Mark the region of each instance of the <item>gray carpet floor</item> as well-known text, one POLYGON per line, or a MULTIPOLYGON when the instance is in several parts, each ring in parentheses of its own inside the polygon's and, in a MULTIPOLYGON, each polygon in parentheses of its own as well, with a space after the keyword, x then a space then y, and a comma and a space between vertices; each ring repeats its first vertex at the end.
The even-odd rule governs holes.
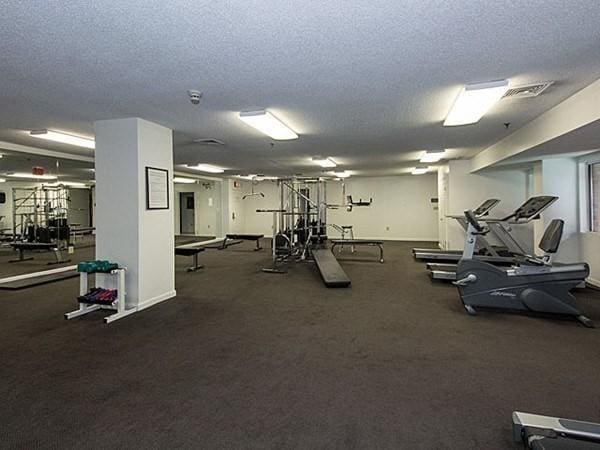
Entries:
MULTIPOLYGON (((466 315, 453 286, 430 281, 423 265, 412 260, 410 248, 418 243, 386 243, 386 264, 377 263, 371 249, 361 248, 355 258, 341 262, 353 282, 350 289, 326 289, 312 263, 294 264, 286 275, 264 274, 258 269, 269 264, 269 251, 252 252, 253 242, 246 242, 223 251, 208 250, 199 256, 206 269, 196 273, 185 273, 190 258, 177 257, 176 298, 109 325, 102 324, 102 312, 65 322, 62 314, 76 308, 77 278, 18 292, 0 292, 0 448, 198 448, 215 449, 248 448, 349 449, 516 449, 511 440, 510 416, 512 409, 600 422, 600 329, 586 329, 577 322, 507 314, 483 313, 476 317, 466 315)), ((582 311, 600 325, 600 292, 589 289, 576 292, 582 311)))

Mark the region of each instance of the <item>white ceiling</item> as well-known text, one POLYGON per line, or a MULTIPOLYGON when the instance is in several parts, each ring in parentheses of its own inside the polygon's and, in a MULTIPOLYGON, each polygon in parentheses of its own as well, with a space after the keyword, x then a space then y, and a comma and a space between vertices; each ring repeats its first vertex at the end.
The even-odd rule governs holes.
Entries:
MULTIPOLYGON (((92 2, 31 2, 4 0, 0 33, 0 140, 35 146, 43 146, 20 130, 50 128, 91 136, 94 120, 136 116, 168 126, 175 131, 175 163, 218 163, 234 172, 278 174, 315 171, 309 160, 314 155, 331 156, 346 168, 364 174, 391 174, 413 165, 420 149, 450 148, 452 157, 470 156, 505 136, 600 77, 600 3, 596 0, 461 1, 431 0, 340 1, 243 1, 213 2, 193 0, 99 0, 92 2), (441 124, 462 84, 504 78, 514 84, 550 80, 557 82, 537 99, 503 99, 479 124, 445 129, 441 124), (237 120, 237 111, 267 108, 300 134, 300 140, 274 143, 237 120), (226 147, 203 147, 190 142, 197 137, 225 140, 226 147), (205 92, 199 107, 192 106, 185 91, 193 88, 205 92), (508 131, 502 123, 512 122, 508 131)), ((45 148, 86 155, 87 150, 43 142, 45 148)))

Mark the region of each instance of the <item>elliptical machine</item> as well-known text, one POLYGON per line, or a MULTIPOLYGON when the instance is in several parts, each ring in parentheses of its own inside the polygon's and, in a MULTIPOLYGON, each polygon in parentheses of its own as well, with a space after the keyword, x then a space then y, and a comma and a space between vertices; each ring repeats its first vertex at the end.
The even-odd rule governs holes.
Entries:
POLYGON ((522 258, 523 265, 518 263, 510 267, 500 267, 472 258, 478 236, 488 234, 489 228, 480 224, 472 211, 465 211, 468 227, 463 255, 457 267, 457 279, 454 283, 458 288, 462 303, 469 314, 475 315, 478 307, 518 311, 543 313, 572 316, 587 327, 594 328, 593 322, 577 309, 575 298, 569 291, 584 281, 589 274, 589 267, 587 263, 566 264, 552 264, 552 257, 557 252, 562 236, 564 222, 559 219, 553 219, 546 229, 538 247, 546 253, 542 258, 527 255, 522 258))

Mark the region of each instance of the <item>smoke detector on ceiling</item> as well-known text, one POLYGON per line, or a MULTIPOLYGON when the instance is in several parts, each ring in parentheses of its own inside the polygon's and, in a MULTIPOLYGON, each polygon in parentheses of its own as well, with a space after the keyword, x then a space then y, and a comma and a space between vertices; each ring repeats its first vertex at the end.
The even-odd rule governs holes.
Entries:
POLYGON ((193 143, 201 145, 214 146, 223 146, 226 144, 222 141, 214 138, 198 138, 193 140, 193 143))
POLYGON ((522 98, 535 97, 539 95, 543 92, 550 86, 555 82, 551 81, 536 83, 509 88, 502 98, 522 98))

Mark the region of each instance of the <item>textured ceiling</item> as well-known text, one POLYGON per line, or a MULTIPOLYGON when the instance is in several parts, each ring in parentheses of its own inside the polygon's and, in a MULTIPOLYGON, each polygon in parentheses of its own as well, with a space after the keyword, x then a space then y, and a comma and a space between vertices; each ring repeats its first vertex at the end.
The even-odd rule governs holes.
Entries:
MULTIPOLYGON (((365 174, 397 173, 424 149, 451 148, 453 156, 469 156, 495 142, 600 77, 600 4, 597 0, 461 1, 434 0, 340 1, 265 1, 119 0, 31 2, 3 0, 0 33, 0 139, 40 147, 41 143, 18 130, 49 127, 91 136, 94 120, 138 116, 175 129, 175 163, 216 163, 237 172, 289 173, 313 171, 309 159, 316 155, 332 156, 346 168, 365 174), (537 99, 503 99, 479 124, 447 129, 440 125, 463 83, 508 78, 513 85, 550 79, 557 82, 537 99), (301 135, 299 140, 274 144, 236 119, 237 111, 268 108, 301 135), (190 143, 196 137, 225 140, 225 147, 206 147, 190 143), (185 91, 193 88, 205 92, 199 107, 192 106, 185 91), (508 132, 502 123, 512 122, 508 132)), ((46 148, 85 154, 85 150, 43 142, 46 148)))

